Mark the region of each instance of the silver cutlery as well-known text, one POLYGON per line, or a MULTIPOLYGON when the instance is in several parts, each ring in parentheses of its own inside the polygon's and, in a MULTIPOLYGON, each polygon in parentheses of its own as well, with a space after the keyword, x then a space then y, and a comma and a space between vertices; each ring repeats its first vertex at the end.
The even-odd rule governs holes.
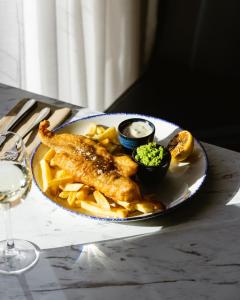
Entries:
MULTIPOLYGON (((31 99, 27 101, 16 115, 3 129, 2 132, 5 132, 14 129, 14 126, 15 128, 17 124, 19 124, 22 119, 37 105, 37 101, 35 99, 31 99)), ((4 136, 2 135, 0 139, 0 146, 2 145, 5 140, 4 136)))
POLYGON ((21 109, 17 114, 5 127, 2 131, 4 132, 7 131, 12 130, 30 111, 34 108, 37 103, 38 102, 34 99, 30 99, 25 103, 21 109))
POLYGON ((26 135, 38 125, 42 120, 46 119, 48 115, 49 115, 51 110, 50 109, 49 107, 46 107, 44 108, 40 111, 38 115, 34 120, 32 124, 22 133, 21 132, 21 136, 22 138, 26 137, 26 135))
MULTIPOLYGON (((49 115, 51 110, 49 107, 46 107, 42 109, 29 127, 20 135, 22 138, 26 137, 28 133, 32 130, 43 120, 49 115)), ((18 156, 18 152, 16 146, 15 144, 15 146, 11 148, 8 152, 5 153, 5 158, 6 160, 11 159, 16 159, 18 156)), ((4 142, 6 138, 3 136, 2 135, 3 139, 1 140, 0 141, 0 147, 2 142, 4 142)))

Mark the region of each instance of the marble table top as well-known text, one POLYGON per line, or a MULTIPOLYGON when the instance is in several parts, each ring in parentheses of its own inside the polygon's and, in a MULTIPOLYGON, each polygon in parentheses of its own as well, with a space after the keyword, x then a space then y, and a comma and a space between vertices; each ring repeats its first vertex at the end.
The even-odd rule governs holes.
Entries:
MULTIPOLYGON (((209 174, 205 185, 192 201, 177 209, 167 216, 144 221, 144 226, 150 229, 149 233, 132 237, 115 239, 52 249, 42 250, 38 263, 30 270, 18 276, 8 276, 0 275, 0 299, 42 300, 49 299, 69 300, 88 299, 146 299, 240 299, 240 196, 239 188, 240 184, 240 153, 235 152, 204 143, 209 159, 209 174), (160 227, 162 230, 153 230, 160 227)), ((5 114, 14 103, 21 97, 36 97, 47 102, 54 101, 60 105, 66 105, 58 101, 9 87, 0 84, 0 116, 5 114)), ((74 113, 92 113, 86 109, 74 107, 74 113)), ((131 226, 143 226, 140 222, 131 226)))

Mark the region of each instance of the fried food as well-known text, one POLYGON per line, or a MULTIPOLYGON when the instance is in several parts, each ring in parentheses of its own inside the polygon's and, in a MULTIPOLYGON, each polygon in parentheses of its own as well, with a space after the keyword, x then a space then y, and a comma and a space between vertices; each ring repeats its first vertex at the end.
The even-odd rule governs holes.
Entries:
POLYGON ((111 208, 110 204, 108 200, 103 194, 98 191, 94 191, 93 195, 96 201, 99 205, 101 207, 106 210, 110 210, 111 208))
POLYGON ((49 188, 49 183, 52 179, 52 175, 50 167, 48 164, 49 163, 45 160, 43 158, 40 162, 41 171, 42 173, 42 177, 43 191, 46 192, 49 188))
POLYGON ((48 130, 49 125, 49 121, 45 120, 40 123, 38 134, 42 142, 42 143, 46 145, 50 148, 54 150, 58 153, 62 152, 66 153, 70 155, 76 159, 81 156, 84 156, 87 160, 93 154, 101 156, 107 160, 112 160, 111 154, 107 151, 105 147, 104 147, 92 140, 84 136, 71 134, 67 133, 56 134, 48 130))
POLYGON ((44 121, 40 123, 39 130, 39 135, 42 142, 56 152, 56 155, 51 159, 51 164, 55 165, 69 173, 74 179, 76 181, 92 187, 101 192, 106 196, 114 200, 118 200, 130 202, 136 202, 142 199, 138 185, 126 175, 129 172, 124 172, 125 177, 121 173, 121 169, 119 165, 127 164, 125 159, 121 159, 120 163, 116 163, 113 157, 104 147, 88 138, 83 136, 64 133, 62 134, 55 134, 47 129, 49 125, 49 121, 44 121))
POLYGON ((83 183, 92 187, 101 192, 108 197, 114 200, 120 200, 130 202, 138 201, 141 197, 140 193, 139 188, 135 182, 129 178, 121 175, 113 168, 111 164, 107 165, 108 164, 102 165, 97 160, 96 164, 91 160, 87 160, 84 156, 80 156, 77 160, 70 155, 66 153, 57 153, 52 160, 53 164, 60 168, 65 170, 72 175, 75 181, 83 183))
POLYGON ((126 218, 128 214, 128 211, 125 209, 121 207, 113 208, 110 210, 106 210, 101 207, 96 203, 92 201, 81 201, 81 207, 86 210, 96 215, 99 215, 103 217, 118 218, 126 218))
POLYGON ((41 122, 39 128, 39 135, 42 142, 49 147, 55 151, 59 153, 61 152, 69 154, 73 158, 77 160, 83 157, 87 160, 93 161, 93 163, 95 159, 95 164, 108 165, 107 169, 117 169, 118 173, 126 177, 130 177, 136 174, 137 170, 137 164, 131 158, 126 155, 116 156, 111 155, 105 147, 98 143, 84 136, 64 133, 62 134, 55 134, 47 129, 50 123, 46 120, 41 122))
POLYGON ((145 213, 150 213, 157 210, 160 211, 164 210, 164 206, 158 201, 152 199, 154 195, 145 195, 144 198, 140 199, 136 202, 130 202, 119 200, 114 200, 107 197, 102 193, 82 183, 76 181, 69 173, 62 169, 54 166, 53 157, 56 153, 51 149, 49 149, 40 162, 40 166, 42 174, 42 187, 44 191, 54 197, 55 201, 59 201, 70 208, 92 215, 111 218, 125 218, 133 215, 145 213))
POLYGON ((129 177, 130 177, 136 174, 138 166, 137 163, 132 160, 129 156, 125 155, 121 154, 123 155, 117 155, 113 156, 114 163, 117 168, 118 172, 124 176, 129 177))

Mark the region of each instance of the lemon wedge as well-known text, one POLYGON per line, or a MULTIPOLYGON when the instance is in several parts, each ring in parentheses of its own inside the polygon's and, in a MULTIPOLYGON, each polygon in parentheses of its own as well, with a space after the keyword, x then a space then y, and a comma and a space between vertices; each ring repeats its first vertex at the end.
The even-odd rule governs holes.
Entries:
POLYGON ((183 161, 187 159, 191 154, 193 151, 194 144, 194 140, 192 135, 189 131, 185 130, 181 131, 172 138, 168 145, 168 149, 171 153, 172 158, 176 160, 177 161, 183 161))

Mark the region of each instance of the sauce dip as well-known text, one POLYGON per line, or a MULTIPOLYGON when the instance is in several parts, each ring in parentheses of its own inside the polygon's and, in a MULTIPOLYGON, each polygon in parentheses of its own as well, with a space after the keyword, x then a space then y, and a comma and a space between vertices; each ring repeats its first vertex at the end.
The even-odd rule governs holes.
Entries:
POLYGON ((135 121, 125 127, 122 132, 124 135, 130 138, 141 138, 147 136, 152 133, 153 129, 147 122, 141 121, 135 121))

